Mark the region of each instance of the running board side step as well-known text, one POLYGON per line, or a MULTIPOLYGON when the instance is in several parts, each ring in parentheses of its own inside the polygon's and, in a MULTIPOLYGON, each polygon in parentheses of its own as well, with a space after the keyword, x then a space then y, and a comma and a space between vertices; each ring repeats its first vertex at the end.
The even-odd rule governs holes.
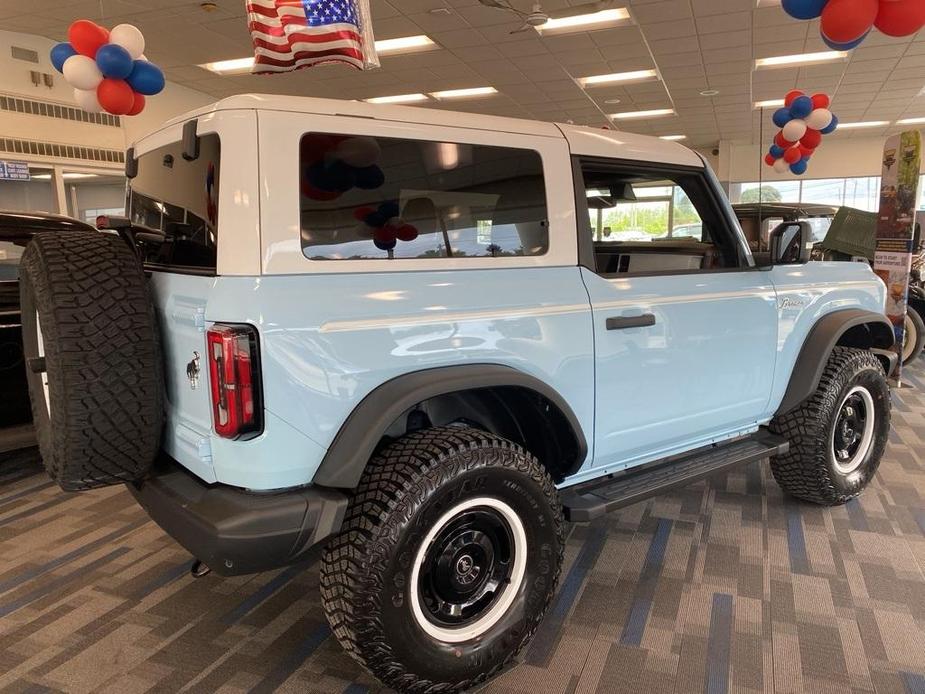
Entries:
POLYGON ((617 509, 721 472, 772 456, 782 455, 789 450, 789 441, 763 429, 757 433, 727 442, 710 445, 682 455, 654 462, 564 489, 559 493, 566 519, 573 522, 586 522, 617 509))

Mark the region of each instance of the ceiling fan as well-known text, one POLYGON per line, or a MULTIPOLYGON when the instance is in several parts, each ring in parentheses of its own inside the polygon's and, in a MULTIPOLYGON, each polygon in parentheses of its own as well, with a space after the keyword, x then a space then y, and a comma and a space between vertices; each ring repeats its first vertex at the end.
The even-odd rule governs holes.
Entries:
POLYGON ((519 33, 544 26, 551 19, 565 18, 576 15, 593 13, 608 9, 614 5, 614 0, 603 0, 569 8, 563 11, 548 13, 544 10, 539 2, 534 3, 531 11, 527 12, 521 10, 514 6, 510 0, 479 0, 480 4, 489 7, 506 11, 514 14, 521 18, 524 22, 521 27, 510 32, 512 34, 519 33))

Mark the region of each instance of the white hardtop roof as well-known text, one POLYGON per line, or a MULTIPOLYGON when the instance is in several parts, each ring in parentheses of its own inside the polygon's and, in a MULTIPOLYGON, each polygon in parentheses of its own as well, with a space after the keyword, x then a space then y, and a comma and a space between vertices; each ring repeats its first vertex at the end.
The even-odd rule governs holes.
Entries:
POLYGON ((227 110, 263 110, 325 115, 351 116, 398 122, 438 125, 557 138, 565 137, 573 154, 700 167, 704 165, 702 158, 691 150, 677 143, 627 132, 548 122, 408 106, 375 104, 344 100, 278 95, 244 94, 228 97, 208 106, 191 111, 168 121, 165 126, 183 122, 208 113, 227 110))

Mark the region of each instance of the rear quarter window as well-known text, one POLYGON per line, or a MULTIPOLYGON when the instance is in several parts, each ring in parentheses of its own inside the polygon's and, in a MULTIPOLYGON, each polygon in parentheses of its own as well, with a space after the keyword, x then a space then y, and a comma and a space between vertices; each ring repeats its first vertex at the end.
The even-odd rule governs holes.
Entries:
POLYGON ((532 150, 467 144, 378 137, 307 133, 300 141, 300 220, 302 253, 311 260, 334 260, 474 258, 545 255, 549 247, 548 218, 542 163, 539 153, 532 150))

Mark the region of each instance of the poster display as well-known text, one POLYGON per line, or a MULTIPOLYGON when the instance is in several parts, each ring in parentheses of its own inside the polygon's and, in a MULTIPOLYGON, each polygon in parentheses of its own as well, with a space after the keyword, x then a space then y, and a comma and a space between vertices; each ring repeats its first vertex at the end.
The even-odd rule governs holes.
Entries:
POLYGON ((8 161, 0 160, 0 180, 8 180, 29 181, 31 177, 28 163, 20 161, 8 161))
MULTIPOLYGON (((874 261, 874 271, 884 282, 887 288, 886 313, 893 325, 896 336, 895 350, 901 356, 904 334, 909 277, 912 260, 914 226, 922 155, 922 141, 920 131, 908 131, 889 138, 885 144, 882 165, 880 204, 877 223, 877 237, 874 261)), ((891 376, 897 385, 901 382, 901 357, 895 370, 891 376)))

